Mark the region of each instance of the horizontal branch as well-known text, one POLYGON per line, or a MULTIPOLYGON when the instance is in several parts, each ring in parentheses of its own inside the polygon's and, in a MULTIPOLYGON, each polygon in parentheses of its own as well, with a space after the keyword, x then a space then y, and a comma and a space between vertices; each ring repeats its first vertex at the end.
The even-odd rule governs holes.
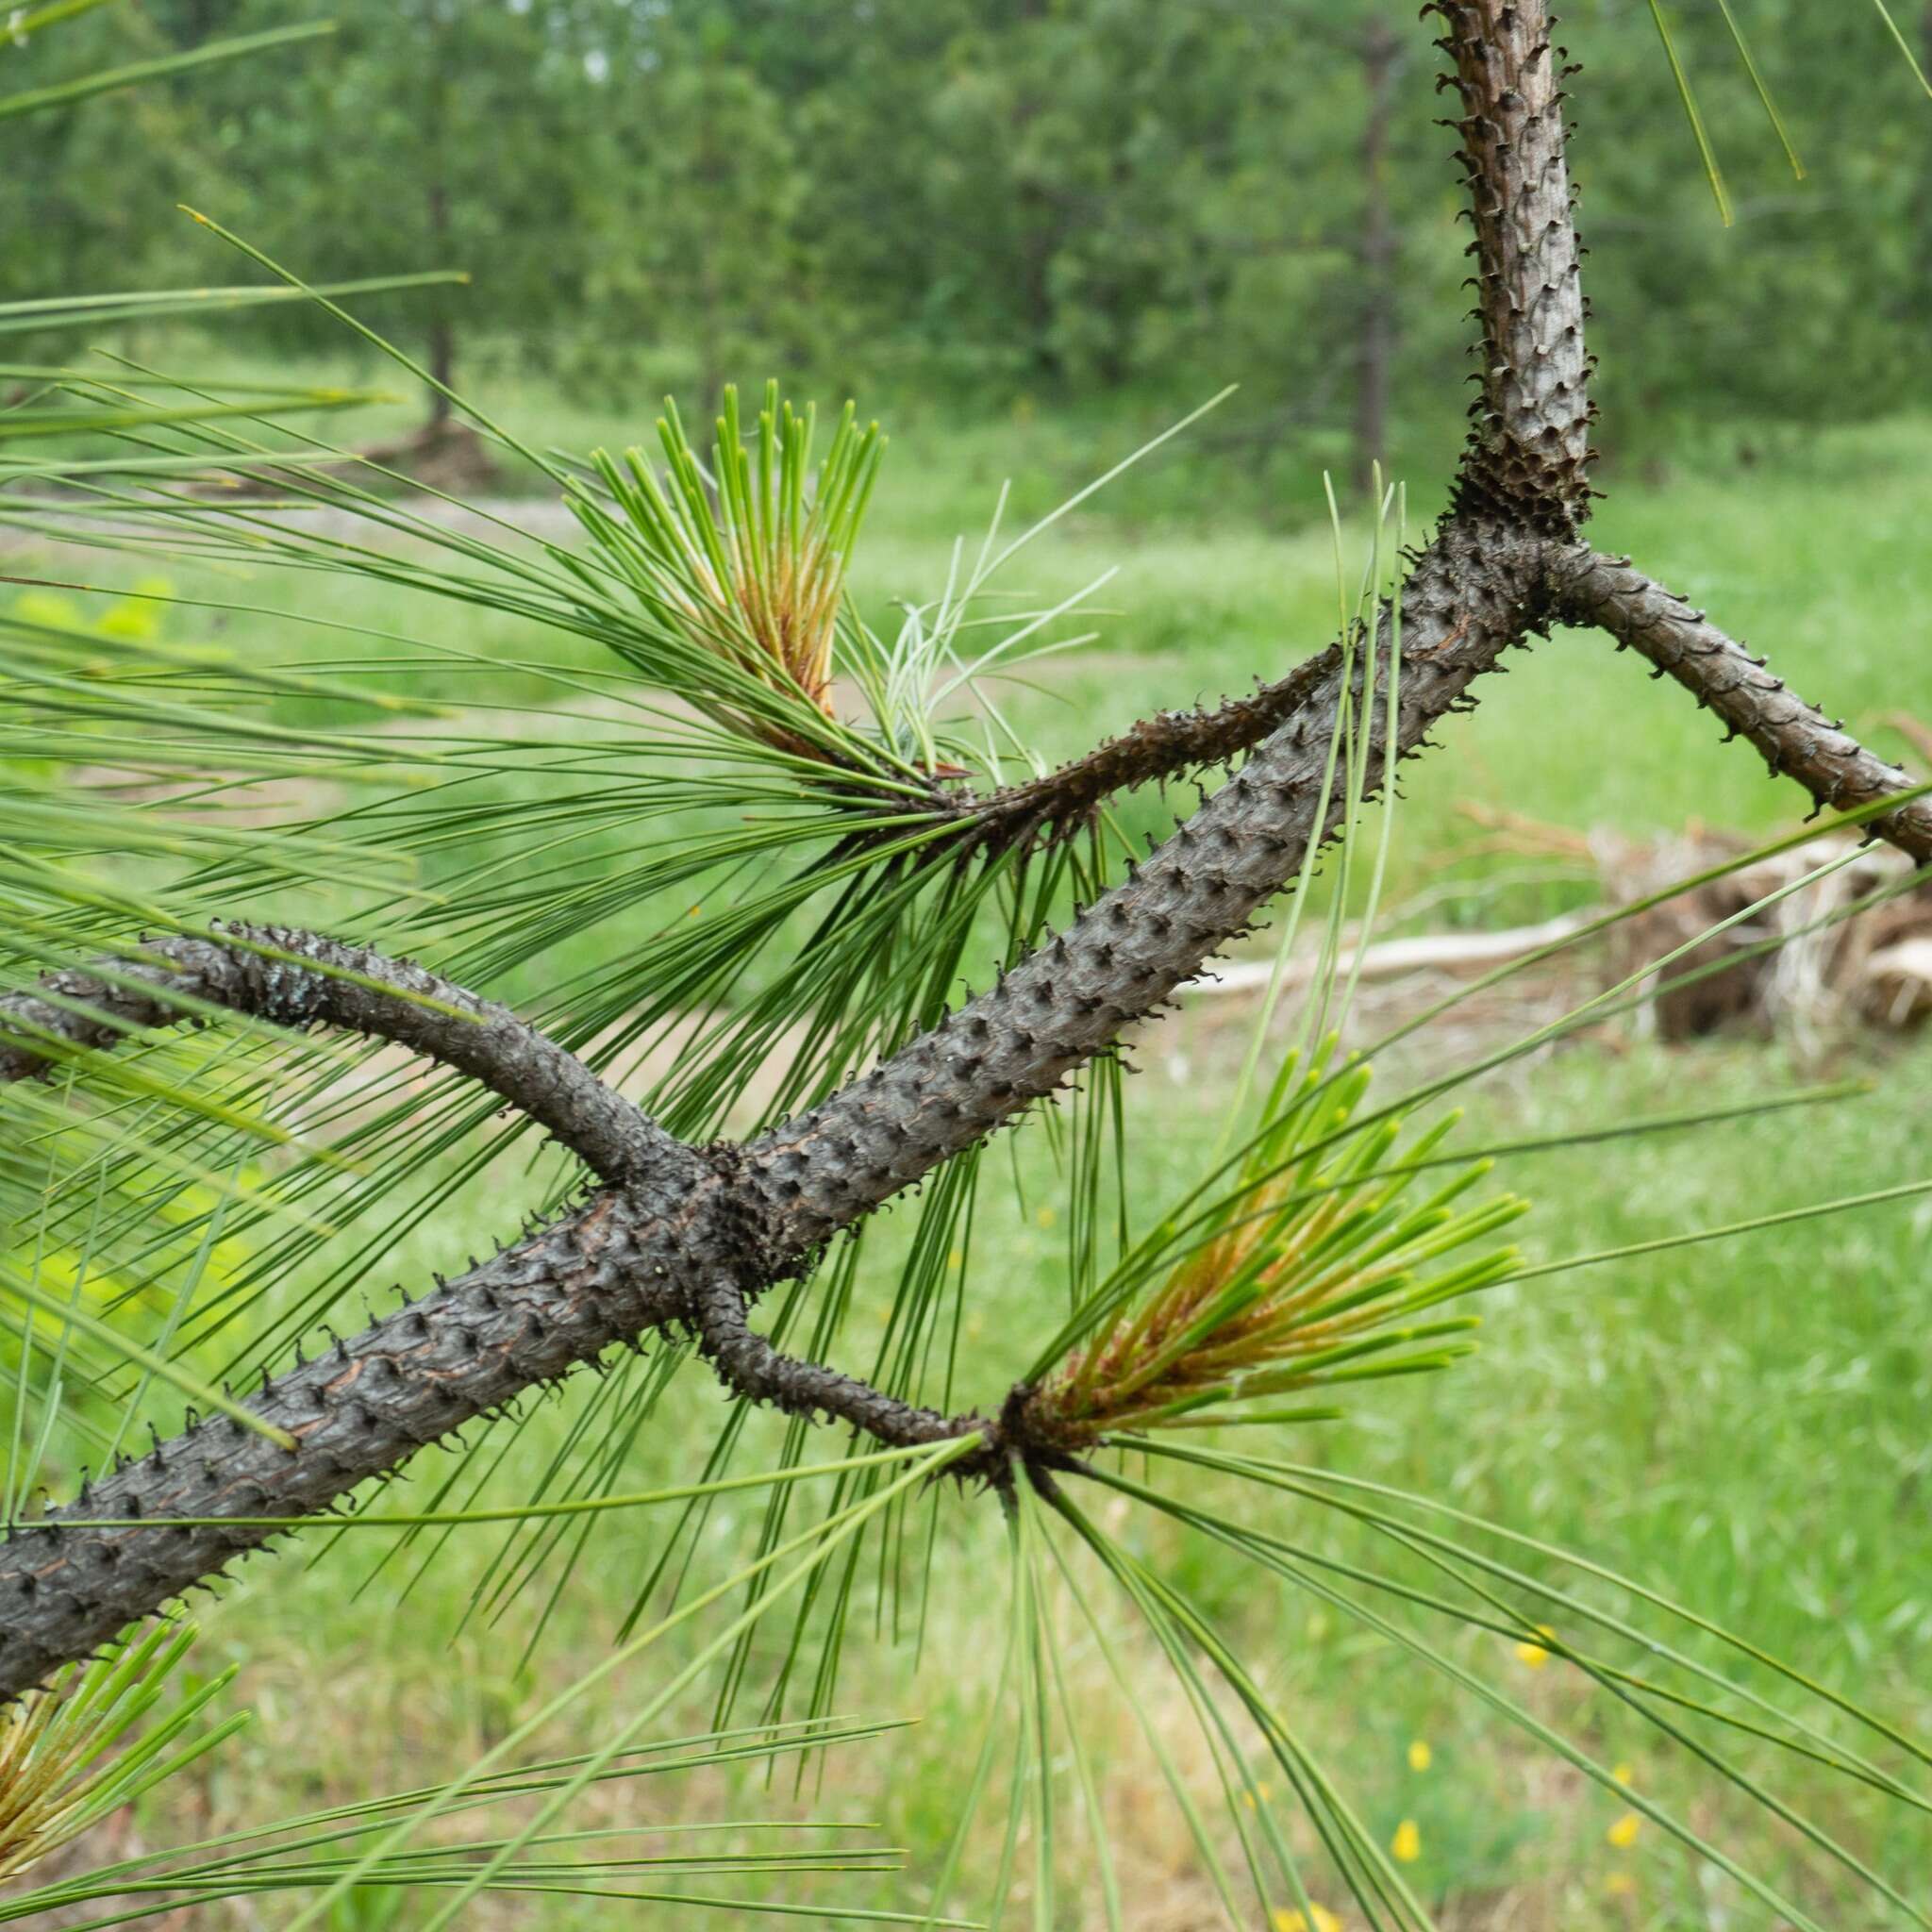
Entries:
POLYGON ((968 1418, 948 1419, 933 1409, 916 1407, 829 1367, 783 1354, 749 1326, 747 1295, 732 1277, 722 1275, 701 1285, 690 1299, 687 1316, 697 1334, 700 1352, 735 1393, 753 1402, 773 1404, 786 1413, 806 1418, 824 1416, 844 1421, 889 1446, 915 1446, 971 1433, 973 1425, 968 1418))
POLYGON ((217 939, 176 936, 145 939, 123 957, 42 976, 38 991, 0 996, 0 1082, 41 1074, 70 1051, 110 1048, 134 1034, 198 1017, 210 1006, 291 1028, 322 1024, 398 1044, 479 1080, 551 1134, 606 1181, 635 1180, 658 1168, 691 1173, 696 1158, 568 1052, 504 1008, 413 964, 312 933, 276 926, 231 924, 217 939))
MULTIPOLYGON (((1553 566, 1557 616, 1567 624, 1604 629, 1687 690, 1764 757, 1773 774, 1788 775, 1805 787, 1821 809, 1849 810, 1910 788, 1907 774, 1864 748, 1836 722, 1794 693, 1759 658, 1712 625, 1704 614, 1623 559, 1578 545, 1558 555, 1553 566)), ((1920 796, 1866 826, 1922 863, 1932 859, 1932 801, 1920 796)))
POLYGON ((0 1698, 19 1694, 60 1663, 90 1655, 131 1622, 218 1574, 232 1558, 269 1541, 271 1529, 222 1522, 222 1518, 320 1515, 363 1482, 396 1471, 421 1447, 603 1352, 613 1341, 670 1323, 679 1307, 664 1263, 643 1264, 644 1255, 671 1256, 683 1231, 676 1218, 654 1216, 627 1193, 609 1190, 423 1299, 268 1382, 246 1406, 295 1441, 292 1452, 229 1418, 205 1419, 91 1487, 39 1526, 18 1526, 0 1549, 0 1698), (213 1519, 204 1526, 96 1526, 141 1518, 213 1519))
POLYGON ((1211 710, 1165 711, 1141 722, 1054 771, 978 797, 959 796, 947 802, 977 841, 1000 847, 1042 829, 1068 830, 1086 821, 1100 805, 1117 793, 1229 763, 1277 730, 1307 706, 1338 661, 1339 647, 1331 646, 1275 681, 1259 685, 1250 695, 1227 699, 1211 710))

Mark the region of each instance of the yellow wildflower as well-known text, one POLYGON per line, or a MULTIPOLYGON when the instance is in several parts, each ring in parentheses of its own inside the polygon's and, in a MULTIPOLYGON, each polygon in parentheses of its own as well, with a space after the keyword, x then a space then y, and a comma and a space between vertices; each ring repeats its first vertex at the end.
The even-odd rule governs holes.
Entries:
MULTIPOLYGON (((1544 1646, 1534 1641, 1526 1641, 1516 1644, 1516 1654, 1524 1664, 1532 1669, 1541 1668, 1547 1662, 1550 1653, 1544 1646)), ((1543 1637, 1552 1637, 1556 1634, 1550 1625, 1540 1624, 1535 1627, 1543 1637)))
POLYGON ((1430 1745, 1424 1740, 1419 1739, 1409 1742, 1407 1755, 1408 1766, 1414 1773, 1424 1773, 1430 1769, 1432 1762, 1432 1751, 1430 1745))
POLYGON ((1607 1842, 1620 1849, 1627 1849, 1637 1840, 1641 1824, 1641 1815, 1634 1811, 1627 1811, 1613 1822, 1607 1833, 1607 1842))
MULTIPOLYGON (((1274 1932, 1311 1932, 1310 1922, 1299 1909, 1277 1907, 1273 1914, 1274 1932)), ((1342 1922, 1334 1914, 1316 1903, 1313 1907, 1312 1932, 1343 1932, 1342 1922)))
POLYGON ((1042 1206, 1037 1211, 1035 1218, 1038 1225, 1043 1229, 1050 1229, 1056 1224, 1058 1217, 1055 1209, 1050 1206, 1042 1206))
POLYGON ((1422 1847, 1420 1829, 1413 1819, 1404 1819, 1398 1826, 1391 1840, 1391 1849, 1394 1857, 1401 1862, 1409 1863, 1415 1862, 1421 1857, 1422 1847))
POLYGON ((1612 1777, 1617 1783, 1627 1786, 1632 1783, 1634 1776, 1633 1767, 1627 1762, 1620 1762, 1612 1769, 1612 1777))
POLYGON ((1637 1891, 1637 1880, 1631 1873, 1620 1871, 1609 1874, 1604 1882, 1604 1891, 1614 1896, 1627 1896, 1637 1891))

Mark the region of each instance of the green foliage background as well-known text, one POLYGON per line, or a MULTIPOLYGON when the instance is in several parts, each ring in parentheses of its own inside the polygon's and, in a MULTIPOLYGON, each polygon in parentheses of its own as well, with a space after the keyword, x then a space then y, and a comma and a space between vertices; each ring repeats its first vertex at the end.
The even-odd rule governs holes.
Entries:
MULTIPOLYGON (((1196 396, 1230 378, 1245 386, 1228 438, 1250 477, 1346 459, 1357 322, 1371 299, 1395 315, 1395 466, 1452 433, 1464 373, 1463 230, 1429 53, 1405 7, 1374 0, 1215 0, 1176 8, 1132 0, 684 0, 668 7, 573 0, 341 0, 337 34, 295 58, 203 72, 14 128, 0 194, 0 229, 37 241, 0 258, 0 297, 206 278, 207 249, 173 210, 185 198, 317 281, 439 265, 468 269, 475 288, 372 305, 370 318, 421 348, 441 321, 457 330, 466 379, 513 364, 556 375, 589 397, 675 388, 709 405, 722 379, 771 368, 884 401, 892 390, 999 403, 1196 396), (1363 286, 1362 32, 1373 22, 1395 32, 1387 180, 1398 262, 1381 286, 1363 286)), ((1924 398, 1932 280, 1932 125, 1874 10, 1790 0, 1740 0, 1733 9, 1808 174, 1794 181, 1713 0, 1677 0, 1667 13, 1738 216, 1720 225, 1643 0, 1576 0, 1562 30, 1587 75, 1575 156, 1608 432, 1618 447, 1654 445, 1675 420, 1844 418, 1924 398)), ((37 71, 75 70, 303 18, 284 0, 154 0, 81 18, 34 54, 37 71)), ((257 325, 280 344, 321 341, 331 325, 298 306, 257 325)), ((1898 7, 1904 33, 1932 28, 1898 7)))

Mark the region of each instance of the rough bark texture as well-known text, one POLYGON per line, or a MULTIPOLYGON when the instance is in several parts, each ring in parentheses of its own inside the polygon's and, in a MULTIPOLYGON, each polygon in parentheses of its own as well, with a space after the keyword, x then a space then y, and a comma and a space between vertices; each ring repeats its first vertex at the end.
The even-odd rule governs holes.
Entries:
MULTIPOLYGON (((1797 695, 1757 657, 1708 622, 1704 612, 1652 580, 1629 562, 1576 545, 1560 553, 1556 563, 1554 590, 1562 622, 1601 627, 1674 679, 1764 756, 1773 774, 1790 776, 1805 787, 1821 809, 1850 810, 1909 788, 1906 773, 1871 753, 1819 709, 1797 695)), ((1921 862, 1932 860, 1932 801, 1922 797, 1868 823, 1870 830, 1921 862)))
MULTIPOLYGON (((1508 647, 1555 618, 1603 625, 1691 691, 1824 805, 1849 806, 1898 790, 1906 781, 1791 695, 1740 647, 1627 565, 1596 556, 1574 536, 1588 510, 1591 403, 1557 62, 1542 0, 1436 0, 1461 103, 1482 339, 1481 393, 1450 512, 1406 582, 1400 712, 1390 733, 1376 669, 1338 646, 1218 713, 1157 717, 1036 783, 958 804, 964 835, 997 841, 1068 828, 1116 791, 1253 751, 1241 772, 1133 874, 995 985, 865 1078, 745 1147, 691 1150, 661 1133, 572 1058, 501 1008, 380 955, 278 928, 226 928, 223 941, 155 941, 102 976, 80 969, 0 1003, 0 1079, 33 1075, 63 1051, 111 1046, 130 1031, 172 1023, 192 1000, 287 1024, 328 1024, 398 1041, 485 1081, 575 1152, 606 1184, 576 1210, 267 1387, 250 1405, 295 1439, 292 1452, 227 1420, 198 1424, 0 1549, 0 1695, 17 1692, 268 1539, 272 1529, 241 1520, 316 1514, 468 1420, 649 1331, 690 1331, 728 1387, 798 1413, 833 1415, 888 1441, 925 1441, 986 1425, 990 1446, 975 1472, 1002 1481, 1011 1460, 1065 1468, 1053 1444, 1028 1438, 1026 1390, 1014 1390, 992 1425, 914 1407, 827 1367, 786 1357, 750 1328, 748 1310, 765 1286, 808 1265, 821 1243, 1065 1082, 1192 975, 1296 873, 1310 843, 1342 830, 1341 803, 1321 804, 1321 774, 1346 678, 1374 703, 1367 780, 1375 790, 1508 647), (210 1527, 166 1526, 153 1518, 225 1518, 210 1527)), ((1874 826, 1916 858, 1932 857, 1932 811, 1914 802, 1874 826)))
POLYGON ((365 1480, 396 1470, 425 1444, 601 1352, 615 1337, 639 1335, 675 1312, 668 1285, 642 1257, 674 1252, 686 1232, 675 1217, 651 1217, 631 1196, 609 1191, 449 1285, 275 1380, 247 1406, 296 1439, 293 1452, 225 1417, 202 1422, 84 1491, 72 1507, 49 1513, 47 1526, 19 1529, 0 1550, 0 1695, 18 1694, 63 1661, 89 1655, 133 1619, 158 1608, 275 1534, 260 1526, 75 1528, 62 1518, 284 1517, 320 1513, 365 1480))
POLYGON ((143 940, 122 958, 46 975, 38 993, 0 996, 0 1081, 43 1073, 63 1048, 110 1048, 135 1031, 169 1026, 210 1005, 292 1028, 321 1024, 394 1042, 475 1076, 568 1147, 608 1181, 643 1176, 658 1163, 691 1162, 691 1155, 575 1058, 508 1011, 410 963, 315 934, 280 926, 230 924, 220 941, 178 936, 143 940))
POLYGON ((980 798, 956 796, 945 801, 979 842, 1002 846, 1046 829, 1061 831, 1079 827, 1108 798, 1148 783, 1158 783, 1235 759, 1307 709, 1340 658, 1340 646, 1332 646, 1274 682, 1258 685, 1254 693, 1225 700, 1213 710, 1159 712, 1039 778, 1020 782, 980 798))
MULTIPOLYGON (((1342 660, 1338 653, 1302 712, 1258 748, 1242 770, 1126 880, 986 992, 871 1074, 745 1150, 745 1179, 764 1204, 763 1228, 774 1245, 804 1248, 821 1240, 980 1139, 1065 1079, 1196 973, 1298 869, 1308 841, 1337 829, 1342 810, 1336 797, 1320 819, 1322 771, 1341 691, 1342 660)), ((1449 522, 1417 562, 1404 592, 1404 650, 1396 750, 1408 753, 1512 643, 1541 620, 1542 541, 1468 517, 1449 522)), ((1367 769, 1372 791, 1386 777, 1385 705, 1377 698, 1367 769)))
POLYGON ((689 1317, 697 1333, 700 1351, 736 1392, 746 1399, 774 1405, 791 1415, 842 1420, 889 1446, 907 1446, 938 1441, 972 1432, 972 1418, 948 1418, 934 1410, 911 1405, 829 1367, 784 1354, 749 1326, 747 1296, 728 1274, 701 1284, 690 1299, 689 1317))
POLYGON ((1492 0, 1436 0, 1432 8, 1449 29, 1441 44, 1452 58, 1463 113, 1457 121, 1467 175, 1483 372, 1457 501, 1535 529, 1565 533, 1587 512, 1591 423, 1584 306, 1561 105, 1561 53, 1552 43, 1545 6, 1492 0))

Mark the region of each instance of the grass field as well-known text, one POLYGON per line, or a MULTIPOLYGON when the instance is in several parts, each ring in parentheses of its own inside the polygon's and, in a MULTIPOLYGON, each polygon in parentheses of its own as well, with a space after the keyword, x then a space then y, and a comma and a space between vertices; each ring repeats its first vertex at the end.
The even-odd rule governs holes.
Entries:
MULTIPOLYGON (((1418 1491, 1591 1555, 1710 1614, 1905 1729, 1932 1736, 1932 1550, 1925 1534, 1932 1364, 1923 1315, 1931 1209, 1909 1202, 1567 1274, 1493 1296, 1477 1356, 1447 1374, 1370 1389, 1344 1423, 1282 1451, 1418 1491)), ((1452 1928, 1724 1927, 1774 1923, 1720 1874, 1510 1730, 1394 1646, 1160 1528, 1146 1534, 1171 1573, 1245 1641, 1279 1702, 1380 1840, 1415 1849, 1404 1874, 1452 1928)), ((631 1516, 607 1522, 570 1577, 535 1659, 524 1657, 532 1601, 494 1624, 462 1613, 494 1544, 476 1530, 403 1590, 408 1563, 364 1581, 370 1545, 315 1538, 260 1563, 206 1617, 208 1659, 239 1658, 258 1725, 198 1774, 196 1830, 431 1778, 455 1767, 601 1654, 653 1551, 651 1527, 631 1516)), ((1916 1179, 1931 1047, 1842 1035, 1801 1064, 1785 1045, 1734 1038, 1672 1050, 1617 1034, 1521 1063, 1470 1093, 1466 1144, 1580 1130, 1860 1073, 1874 1091, 1825 1110, 1525 1158, 1502 1177, 1536 1204, 1524 1240, 1542 1256, 1572 1255, 1916 1179)), ((1924 530, 1932 514, 1932 424, 1906 420, 1780 445, 1743 468, 1717 454, 1654 481, 1611 475, 1597 541, 1634 553, 1890 753, 1904 750, 1890 714, 1932 718, 1924 530)), ((1399 830, 1393 898, 1432 892, 1432 922, 1530 919, 1590 894, 1587 883, 1479 854, 1466 801, 1572 828, 1787 827, 1801 805, 1684 700, 1593 637, 1561 634, 1522 659, 1415 771, 1399 830)), ((1274 676, 1332 632, 1336 599, 1328 528, 1316 502, 1217 513, 1239 491, 1184 444, 1041 540, 1023 588, 1058 597, 1114 565, 1100 640, 1008 695, 1026 730, 1057 757, 1144 712, 1274 676)), ((798 1879, 809 1898, 904 1903, 934 1867, 994 1683, 1001 1542, 994 1510, 949 1507, 921 1653, 858 1631, 847 1645, 838 1707, 921 1724, 841 1753, 808 1807, 821 1816, 876 1817, 889 1842, 914 1847, 912 1879, 798 1879)), ((1009 472, 1021 508, 1040 513, 1148 430, 1041 417, 957 427, 921 419, 896 440, 858 582, 868 609, 932 591, 956 532, 974 530, 1009 472)), ((1211 1891, 1094 1644, 1069 1622, 1068 1674, 1091 1724, 1099 1779, 1135 1932, 1186 1932, 1218 1923, 1211 1891)), ((970 1262, 967 1401, 993 1399, 1064 1301, 1065 1187, 1037 1130, 1013 1141, 1028 1175, 1024 1203, 996 1187, 970 1262)), ((1555 1665, 1474 1638, 1452 1643, 1546 1721, 1575 1724, 1603 1757, 1764 1871, 1790 1877, 1797 1842, 1555 1665)), ((1128 1091, 1132 1200, 1156 1200, 1198 1170, 1219 1132, 1248 1016, 1232 1005, 1195 1007, 1150 1034, 1128 1091)), ((531 648, 509 624, 316 578, 206 584, 173 568, 175 588, 452 641, 496 657, 531 648)), ((1924 1821, 1787 1758, 1777 1787, 1895 1875, 1932 1871, 1924 1821)), ((623 1489, 687 1479, 720 1408, 703 1377, 688 1377, 625 1458, 623 1489)), ((424 1275, 502 1232, 501 1174, 470 1188, 458 1214, 412 1236, 384 1274, 424 1275)), ((1212 1771, 1122 1604, 1113 1636, 1137 1659, 1190 1787, 1206 1798, 1212 1771)), ((715 1818, 794 1803, 747 1778, 645 1788, 678 1815, 715 1818)), ((1373 1532, 1276 1498, 1274 1527, 1345 1563, 1374 1559, 1373 1532)), ((544 1738, 545 1750, 575 1748, 670 1668, 656 1654, 544 1738)), ((561 1898, 478 1909, 471 1923, 567 1931, 613 1923, 610 1906, 561 1898)), ((56 550, 9 554, 7 571, 130 585, 152 565, 56 550)), ((223 641, 278 658, 327 653, 269 616, 226 617, 223 641)), ((1818 1866, 1802 1902, 1834 1929, 1889 1924, 1818 1866)), ((513 1495, 582 1397, 569 1393, 541 1417, 491 1491, 513 1495)), ((641 432, 527 396, 517 407, 574 445, 641 432)), ((888 1291, 891 1240, 860 1277, 851 1347, 869 1352, 888 1291)), ((1434 1075, 1471 1041, 1424 1032, 1384 1079, 1434 1075)), ((343 1930, 415 1924, 404 1901, 365 1899, 335 1922, 343 1930)), ((971 1841, 969 1917, 999 1856, 996 1816, 971 1841)), ((745 1534, 750 1503, 709 1525, 719 1550, 745 1534)), ((708 1705, 693 1692, 663 1728, 701 1728, 708 1705)), ((640 1907, 639 1924, 687 1924, 687 1907, 640 1907)), ((183 1821, 150 1806, 141 1830, 160 1840, 183 1821)), ((1058 1924, 1104 1924, 1091 1890, 1058 1924)), ((601 1797, 580 1823, 616 1822, 623 1798, 601 1797)), ((1068 1828, 1067 1876, 1078 1877, 1081 1832, 1068 1828)), ((1031 1923, 1023 1881, 1009 1923, 1031 1923)), ((207 621, 172 611, 171 636, 207 621)))

